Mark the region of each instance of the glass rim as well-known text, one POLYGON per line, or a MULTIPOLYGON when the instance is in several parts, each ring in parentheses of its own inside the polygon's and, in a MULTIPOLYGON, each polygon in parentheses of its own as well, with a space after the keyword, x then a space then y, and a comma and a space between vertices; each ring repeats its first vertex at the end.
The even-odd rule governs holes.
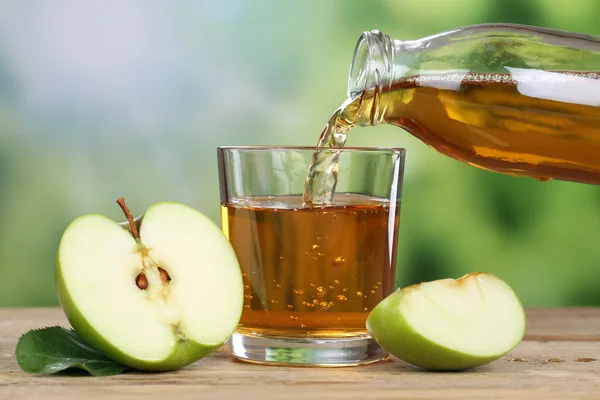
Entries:
POLYGON ((222 151, 231 150, 254 151, 275 151, 279 150, 284 151, 292 151, 296 150, 303 151, 313 151, 313 152, 325 150, 329 150, 347 152, 371 152, 376 153, 399 154, 403 154, 406 152, 406 148, 392 147, 351 147, 335 148, 311 146, 289 146, 285 145, 281 146, 269 145, 227 145, 225 146, 218 146, 217 150, 222 151))

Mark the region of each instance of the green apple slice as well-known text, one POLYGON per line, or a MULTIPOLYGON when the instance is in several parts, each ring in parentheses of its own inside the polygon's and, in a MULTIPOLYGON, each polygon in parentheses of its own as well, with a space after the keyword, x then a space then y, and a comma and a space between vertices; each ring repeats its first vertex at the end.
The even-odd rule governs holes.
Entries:
POLYGON ((123 201, 121 205, 130 222, 129 231, 103 215, 88 215, 77 218, 65 231, 60 244, 56 269, 57 290, 60 302, 70 323, 80 336, 92 346, 112 359, 137 369, 160 371, 177 369, 201 358, 222 345, 234 331, 240 318, 243 305, 243 286, 240 267, 231 245, 216 225, 201 213, 185 205, 167 202, 157 203, 148 209, 141 220, 135 224, 123 201))
POLYGON ((473 273, 456 280, 446 279, 413 285, 397 291, 386 298, 373 309, 367 320, 367 329, 375 340, 385 349, 397 357, 413 365, 432 370, 459 370, 479 366, 497 359, 517 346, 524 336, 526 323, 524 310, 514 291, 504 281, 489 273, 473 273))

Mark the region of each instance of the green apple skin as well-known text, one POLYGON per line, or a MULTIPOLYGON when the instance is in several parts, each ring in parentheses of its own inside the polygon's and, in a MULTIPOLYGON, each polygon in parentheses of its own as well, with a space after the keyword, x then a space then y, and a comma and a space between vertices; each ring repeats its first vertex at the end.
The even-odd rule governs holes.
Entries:
POLYGON ((196 342, 190 339, 178 342, 173 352, 167 359, 152 361, 139 360, 131 357, 121 351, 112 345, 94 329, 82 314, 72 299, 66 288, 59 263, 57 263, 56 274, 56 288, 60 304, 69 322, 76 332, 80 336, 92 347, 113 360, 130 367, 141 370, 158 372, 175 370, 198 360, 211 353, 222 345, 207 346, 196 342))
POLYGON ((406 321, 400 310, 403 295, 400 288, 379 303, 368 316, 366 323, 367 329, 376 342, 391 354, 410 364, 434 371, 451 371, 462 370, 481 366, 497 359, 513 349, 510 349, 504 353, 486 357, 476 356, 464 353, 442 346, 427 339, 414 330, 406 321))

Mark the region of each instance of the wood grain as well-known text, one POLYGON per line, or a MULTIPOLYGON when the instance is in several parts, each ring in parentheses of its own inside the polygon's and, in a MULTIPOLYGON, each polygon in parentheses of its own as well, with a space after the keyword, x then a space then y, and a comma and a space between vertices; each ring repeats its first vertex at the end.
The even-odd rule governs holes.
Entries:
POLYGON ((527 338, 510 354, 488 365, 470 371, 455 373, 431 373, 412 367, 396 359, 370 366, 351 368, 297 368, 260 366, 233 361, 225 348, 182 370, 162 374, 130 373, 114 377, 98 378, 83 376, 31 376, 20 371, 14 357, 14 348, 19 335, 29 329, 58 324, 67 325, 60 309, 0 309, 0 399, 103 399, 107 398, 130 399, 138 398, 151 399, 199 399, 311 399, 398 399, 402 398, 421 399, 545 399, 600 398, 600 361, 578 362, 579 357, 600 359, 600 309, 529 309, 527 338), (545 362, 557 357, 564 362, 545 362), (527 362, 510 361, 515 358, 524 358, 527 362))

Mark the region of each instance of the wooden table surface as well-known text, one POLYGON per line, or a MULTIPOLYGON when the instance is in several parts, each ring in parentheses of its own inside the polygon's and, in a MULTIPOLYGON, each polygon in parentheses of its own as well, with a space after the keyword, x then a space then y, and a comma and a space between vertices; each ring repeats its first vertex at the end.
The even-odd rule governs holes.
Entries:
POLYGON ((237 362, 231 358, 225 347, 202 360, 178 371, 166 373, 128 373, 116 376, 99 378, 67 375, 41 376, 28 375, 20 370, 15 360, 14 351, 18 336, 29 329, 58 324, 68 326, 60 308, 32 309, 0 309, 0 399, 131 399, 135 398, 186 399, 190 398, 225 399, 345 399, 353 398, 370 399, 447 399, 451 398, 464 399, 505 398, 516 399, 600 399, 600 313, 600 308, 578 309, 528 309, 528 326, 526 338, 514 351, 491 364, 464 372, 446 373, 427 372, 406 364, 397 359, 363 367, 339 368, 312 368, 270 367, 237 362), (579 358, 595 358, 599 361, 583 362, 579 358), (560 359, 564 362, 546 362, 550 359, 560 359), (513 359, 526 359, 525 363, 513 359))

